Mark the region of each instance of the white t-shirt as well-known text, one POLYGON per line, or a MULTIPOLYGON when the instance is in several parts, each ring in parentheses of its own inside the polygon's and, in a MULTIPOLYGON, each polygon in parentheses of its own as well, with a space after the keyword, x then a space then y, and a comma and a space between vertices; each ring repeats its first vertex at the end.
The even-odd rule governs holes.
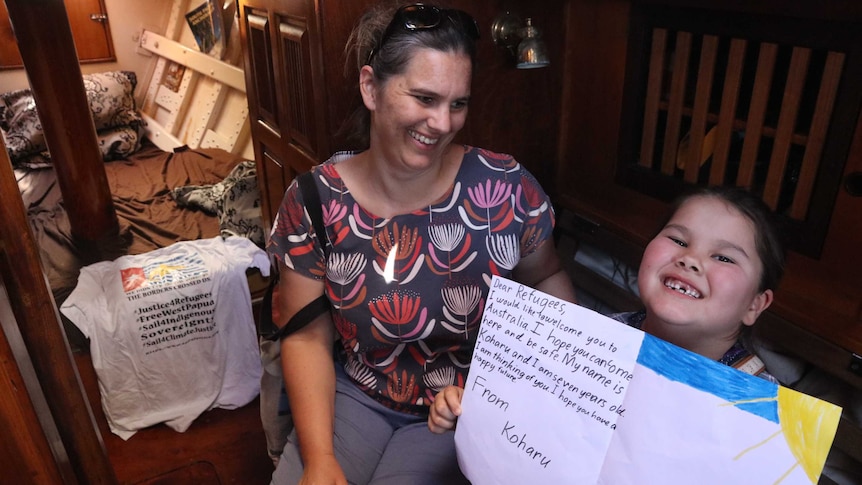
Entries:
POLYGON ((163 422, 179 432, 185 431, 202 412, 215 407, 232 409, 247 404, 259 394, 261 371, 258 340, 252 314, 251 300, 245 270, 256 266, 265 277, 269 275, 270 263, 266 253, 246 238, 232 237, 226 239, 216 238, 182 242, 144 254, 121 257, 111 262, 101 262, 82 268, 77 286, 59 309, 89 338, 91 356, 98 379, 103 406, 111 431, 126 440, 139 429, 163 422))

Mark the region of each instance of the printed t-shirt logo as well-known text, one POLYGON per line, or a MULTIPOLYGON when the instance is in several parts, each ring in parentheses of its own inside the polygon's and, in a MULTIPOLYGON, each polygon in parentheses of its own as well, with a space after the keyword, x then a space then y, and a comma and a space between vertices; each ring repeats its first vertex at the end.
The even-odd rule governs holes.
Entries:
POLYGON ((147 288, 151 289, 175 285, 193 280, 197 280, 208 275, 208 271, 199 254, 178 255, 168 259, 161 259, 145 265, 127 268, 120 270, 123 288, 126 293, 147 288))
POLYGON ((129 292, 141 287, 146 283, 146 277, 142 268, 138 267, 131 267, 133 268, 121 269, 121 276, 124 292, 129 292))

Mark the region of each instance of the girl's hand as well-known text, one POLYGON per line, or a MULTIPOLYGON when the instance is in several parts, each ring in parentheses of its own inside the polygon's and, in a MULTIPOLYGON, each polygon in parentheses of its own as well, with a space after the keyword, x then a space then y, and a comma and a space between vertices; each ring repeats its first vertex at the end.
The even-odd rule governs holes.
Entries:
POLYGON ((461 400, 464 392, 463 388, 450 385, 445 388, 436 395, 433 403, 432 403, 428 420, 428 428, 434 433, 441 434, 449 430, 453 430, 455 426, 457 419, 461 414, 461 400))

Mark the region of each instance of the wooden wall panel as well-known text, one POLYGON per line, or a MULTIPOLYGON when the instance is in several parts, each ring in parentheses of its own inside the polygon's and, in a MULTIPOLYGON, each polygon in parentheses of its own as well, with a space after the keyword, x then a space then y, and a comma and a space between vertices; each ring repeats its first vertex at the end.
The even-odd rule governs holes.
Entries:
MULTIPOLYGON (((640 127, 649 127, 649 107, 631 110, 645 99, 632 94, 633 72, 647 82, 653 26, 722 36, 719 59, 728 66, 716 69, 715 83, 724 83, 724 89, 713 88, 712 109, 728 110, 728 116, 708 114, 708 124, 718 124, 718 148, 727 145, 727 130, 746 136, 732 150, 722 149, 720 164, 725 172, 733 163, 739 167, 735 178, 727 182, 728 174, 707 174, 711 183, 737 183, 746 187, 759 177, 767 183, 766 198, 773 204, 780 199, 790 247, 787 270, 770 311, 789 325, 798 326, 798 335, 816 336, 832 346, 833 360, 818 362, 823 353, 806 356, 833 373, 846 375, 852 353, 862 354, 862 266, 855 254, 862 245, 862 198, 858 180, 862 180, 862 126, 859 115, 859 91, 843 81, 862 76, 862 33, 862 3, 843 0, 819 2, 742 2, 655 0, 572 0, 568 3, 566 68, 563 73, 564 98, 556 188, 559 204, 643 248, 669 207, 668 200, 683 184, 659 186, 654 194, 643 190, 659 162, 637 165, 642 142, 640 127), (793 143, 796 157, 807 142, 821 155, 817 170, 814 162, 804 162, 795 194, 807 202, 787 205, 786 175, 782 170, 789 145, 793 143), (822 100, 822 113, 832 110, 828 131, 819 108, 810 109, 813 100, 822 100), (722 23, 732 30, 705 28, 726 15, 722 23), (777 168, 767 177, 763 167, 771 161, 777 168)), ((660 154, 664 135, 660 130, 654 151, 660 154)), ((671 90, 670 79, 664 79, 664 89, 671 90)), ((800 341, 799 350, 813 346, 800 341)), ((670 112, 670 101, 662 106, 670 112)))
MULTIPOLYGON (((553 171, 557 161, 557 140, 562 114, 562 73, 566 65, 564 36, 567 0, 547 0, 540 3, 517 0, 506 1, 498 0, 477 2, 466 0, 450 0, 445 6, 461 9, 471 14, 477 21, 481 36, 478 46, 479 67, 474 76, 468 118, 456 141, 500 152, 510 153, 533 172, 548 191, 553 191, 553 171), (496 16, 508 10, 522 18, 531 17, 547 43, 551 64, 545 68, 529 70, 516 70, 514 59, 507 51, 494 45, 491 39, 491 26, 496 16)), ((360 100, 358 92, 358 70, 354 63, 345 68, 344 45, 351 29, 366 7, 376 2, 368 0, 349 2, 323 0, 322 5, 323 54, 327 87, 327 133, 333 134, 330 149, 335 150, 350 148, 349 142, 337 134, 344 120, 360 100)))

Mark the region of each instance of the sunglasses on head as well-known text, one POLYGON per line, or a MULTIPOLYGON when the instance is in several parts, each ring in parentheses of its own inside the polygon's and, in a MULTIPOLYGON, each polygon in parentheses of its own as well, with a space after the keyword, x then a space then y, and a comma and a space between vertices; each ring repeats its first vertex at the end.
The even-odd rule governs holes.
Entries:
POLYGON ((447 19, 451 21, 473 40, 478 40, 480 36, 477 22, 470 15, 463 11, 455 9, 442 9, 432 5, 414 4, 400 7, 384 32, 375 48, 370 51, 366 64, 370 64, 375 53, 382 48, 389 39, 397 30, 401 29, 411 32, 434 29, 438 27, 447 19))

